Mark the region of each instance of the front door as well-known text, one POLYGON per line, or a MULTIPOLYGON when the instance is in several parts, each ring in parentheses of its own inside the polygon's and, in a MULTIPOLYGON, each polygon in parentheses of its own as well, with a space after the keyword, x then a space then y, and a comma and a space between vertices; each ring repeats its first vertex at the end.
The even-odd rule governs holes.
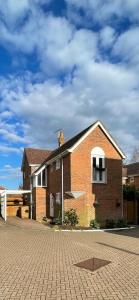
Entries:
POLYGON ((50 195, 50 217, 54 217, 54 197, 52 193, 50 195))

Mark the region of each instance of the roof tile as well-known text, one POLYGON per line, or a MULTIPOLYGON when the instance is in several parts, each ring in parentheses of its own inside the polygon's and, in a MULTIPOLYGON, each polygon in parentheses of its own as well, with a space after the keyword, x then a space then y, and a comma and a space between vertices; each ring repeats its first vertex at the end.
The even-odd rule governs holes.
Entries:
POLYGON ((29 148, 25 148, 24 150, 29 164, 42 164, 50 154, 53 151, 48 150, 38 149, 29 148))

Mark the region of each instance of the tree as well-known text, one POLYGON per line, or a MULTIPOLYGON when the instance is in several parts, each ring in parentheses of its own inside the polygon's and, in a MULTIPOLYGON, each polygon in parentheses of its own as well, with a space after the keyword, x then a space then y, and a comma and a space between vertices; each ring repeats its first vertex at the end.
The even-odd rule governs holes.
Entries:
POLYGON ((139 162, 139 147, 135 147, 132 154, 130 162, 132 163, 139 162))
POLYGON ((22 190, 23 188, 23 186, 20 182, 18 189, 18 190, 22 190))

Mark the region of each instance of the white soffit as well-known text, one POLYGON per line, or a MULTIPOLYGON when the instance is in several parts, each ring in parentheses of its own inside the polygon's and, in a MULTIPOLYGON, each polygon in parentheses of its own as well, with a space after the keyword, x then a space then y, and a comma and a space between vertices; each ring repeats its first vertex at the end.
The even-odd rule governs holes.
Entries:
POLYGON ((45 163, 44 165, 41 165, 43 166, 35 171, 34 172, 32 175, 32 176, 37 175, 43 171, 45 169, 46 165, 45 163))

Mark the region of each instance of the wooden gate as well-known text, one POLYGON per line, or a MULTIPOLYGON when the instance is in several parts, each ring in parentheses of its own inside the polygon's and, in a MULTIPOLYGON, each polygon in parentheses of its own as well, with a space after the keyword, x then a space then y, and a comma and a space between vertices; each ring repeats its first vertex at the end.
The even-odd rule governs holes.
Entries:
POLYGON ((127 222, 133 224, 135 223, 135 201, 127 201, 127 222))

